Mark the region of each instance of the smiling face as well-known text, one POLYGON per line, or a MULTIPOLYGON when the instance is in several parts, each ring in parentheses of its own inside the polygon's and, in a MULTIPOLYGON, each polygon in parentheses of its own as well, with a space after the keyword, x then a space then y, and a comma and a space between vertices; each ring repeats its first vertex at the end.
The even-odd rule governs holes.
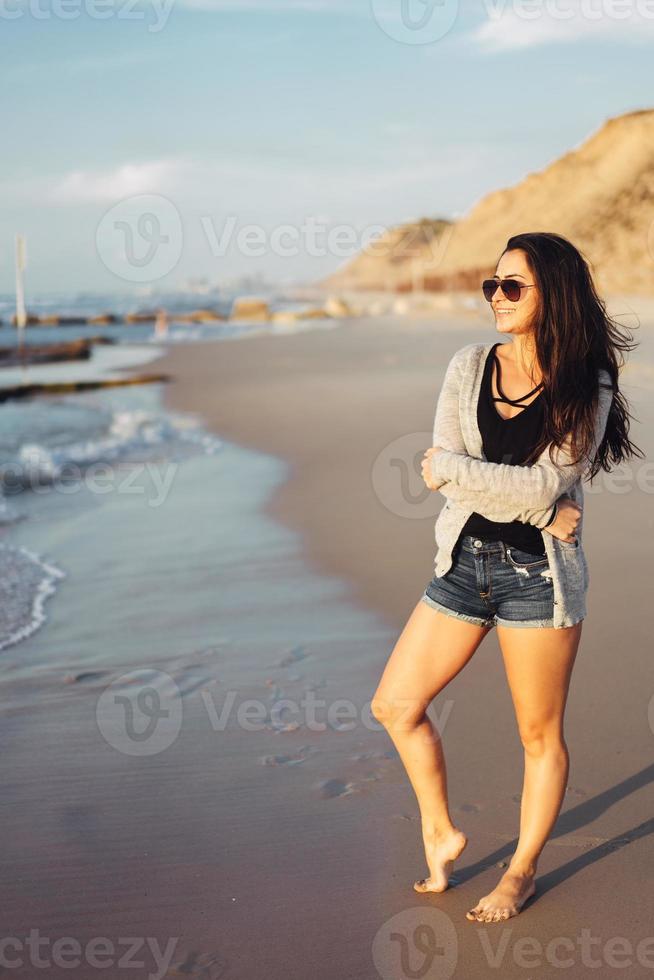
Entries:
POLYGON ((496 290, 491 302, 495 316, 496 326, 499 332, 510 334, 529 334, 532 330, 539 303, 539 289, 535 282, 535 278, 528 265, 526 253, 521 248, 504 252, 497 265, 495 279, 511 278, 532 288, 522 289, 518 301, 512 302, 507 299, 500 289, 496 290))

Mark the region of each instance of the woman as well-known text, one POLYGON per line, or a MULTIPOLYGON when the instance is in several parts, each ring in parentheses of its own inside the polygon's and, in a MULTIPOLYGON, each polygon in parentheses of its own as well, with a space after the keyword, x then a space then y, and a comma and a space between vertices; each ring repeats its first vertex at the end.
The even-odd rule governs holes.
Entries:
POLYGON ((581 542, 583 503, 582 476, 641 453, 628 439, 629 413, 618 387, 618 373, 624 362, 617 352, 631 349, 596 293, 587 264, 576 248, 563 237, 545 232, 512 236, 497 264, 495 277, 483 283, 484 296, 492 305, 497 333, 511 337, 507 343, 471 344, 456 353, 449 364, 438 401, 432 448, 427 450, 421 468, 426 485, 448 497, 436 523, 436 573, 412 613, 388 661, 371 705, 375 717, 385 725, 397 748, 418 799, 429 877, 413 884, 416 891, 444 892, 454 863, 468 843, 465 834, 452 823, 448 807, 446 770, 440 738, 426 714, 430 701, 464 668, 490 629, 496 625, 524 752, 524 774, 518 846, 496 888, 466 914, 472 921, 500 921, 517 914, 534 891, 537 861, 557 818, 567 783, 569 758, 563 734, 563 717, 571 673, 580 640, 589 573, 581 542))

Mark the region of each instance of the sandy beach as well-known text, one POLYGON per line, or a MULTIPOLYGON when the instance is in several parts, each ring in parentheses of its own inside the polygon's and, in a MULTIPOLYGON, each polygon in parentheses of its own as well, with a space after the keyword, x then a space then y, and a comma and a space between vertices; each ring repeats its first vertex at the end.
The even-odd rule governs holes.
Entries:
MULTIPOLYGON (((489 927, 466 921, 464 912, 494 885, 516 844, 523 759, 496 637, 491 633, 468 666, 435 701, 429 713, 443 728, 452 815, 471 840, 444 895, 417 896, 411 883, 426 873, 415 797, 393 745, 366 709, 394 642, 432 574, 434 517, 443 498, 422 503, 412 491, 392 493, 376 481, 376 460, 399 440, 429 437, 444 368, 456 348, 495 336, 490 320, 445 315, 426 318, 369 318, 293 335, 177 345, 152 364, 175 378, 162 392, 168 410, 196 414, 224 444, 223 452, 183 463, 161 508, 137 509, 123 494, 106 504, 99 530, 90 504, 52 547, 79 556, 70 587, 56 596, 47 626, 8 656, 2 742, 12 777, 3 794, 5 937, 14 937, 7 975, 42 976, 17 951, 33 928, 50 937, 48 977, 160 977, 388 980, 417 975, 394 937, 398 929, 425 929, 433 940, 423 977, 554 977, 565 963, 571 976, 611 976, 622 962, 621 976, 646 977, 654 963, 647 879, 652 860, 651 758, 653 714, 648 623, 651 496, 637 460, 616 488, 600 476, 587 492, 583 539, 592 572, 588 610, 566 716, 572 770, 562 814, 540 860, 537 897, 519 917, 489 927), (108 690, 128 697, 136 673, 168 712, 153 748, 120 732, 104 709, 108 690), (57 936, 77 942, 66 953, 51 950, 57 936), (304 700, 323 699, 314 725, 304 700), (129 937, 135 939, 131 955, 138 968, 127 973, 129 937)), ((623 386, 635 413, 632 437, 649 456, 652 449, 652 324, 645 322, 623 386)))
MULTIPOLYGON (((584 929, 600 940, 596 950, 618 935, 633 945, 633 976, 642 975, 635 948, 653 931, 644 912, 642 870, 651 859, 652 825, 647 802, 651 770, 652 731, 647 717, 652 685, 647 683, 650 644, 647 635, 647 537, 638 528, 653 526, 643 463, 634 462, 621 482, 619 504, 606 474, 586 489, 585 544, 592 574, 589 607, 567 712, 567 736, 571 753, 570 786, 554 835, 541 858, 538 901, 505 926, 509 952, 493 968, 487 960, 482 932, 496 951, 499 935, 464 920, 465 909, 494 883, 515 842, 521 775, 521 753, 495 633, 487 638, 473 660, 432 707, 440 716, 446 703, 452 707, 444 731, 453 809, 471 839, 458 871, 459 886, 443 896, 417 897, 410 888, 421 861, 415 802, 398 761, 369 804, 375 815, 364 849, 368 866, 353 869, 331 834, 324 844, 336 853, 314 880, 316 909, 329 907, 329 884, 336 874, 346 894, 348 943, 336 942, 327 965, 311 958, 310 973, 374 977, 374 965, 363 968, 362 950, 369 951, 375 930, 369 918, 375 908, 377 927, 397 913, 427 908, 446 912, 455 926, 458 954, 457 975, 529 976, 528 959, 510 953, 519 937, 533 937, 545 950, 552 937, 568 937, 575 946, 575 976, 597 971, 583 949, 584 929)), ((326 333, 242 341, 211 350, 208 346, 179 349, 158 364, 177 378, 165 391, 168 404, 201 412, 213 430, 243 445, 277 455, 291 465, 290 478, 279 486, 266 505, 268 515, 301 533, 305 554, 312 568, 347 582, 352 598, 381 617, 395 639, 429 578, 433 553, 432 518, 406 519, 381 504, 371 478, 378 453, 397 438, 430 429, 444 366, 457 347, 495 335, 489 321, 468 317, 454 321, 445 317, 416 320, 378 319, 348 323, 326 333)), ((649 456, 652 447, 651 326, 647 304, 635 305, 643 322, 636 335, 640 345, 624 375, 624 388, 635 416, 631 435, 649 456)), ((355 700, 369 698, 391 648, 379 647, 349 693, 355 700)), ((612 306, 629 324, 631 306, 617 301, 612 306)), ((326 931, 319 918, 300 927, 326 931)), ((392 745, 383 732, 375 740, 380 749, 392 745)), ((449 976, 444 962, 433 976, 449 976)), ((541 967, 554 969, 543 952, 541 967)), ((361 801, 342 799, 342 807, 361 801)), ((607 974, 615 965, 604 960, 607 974)))

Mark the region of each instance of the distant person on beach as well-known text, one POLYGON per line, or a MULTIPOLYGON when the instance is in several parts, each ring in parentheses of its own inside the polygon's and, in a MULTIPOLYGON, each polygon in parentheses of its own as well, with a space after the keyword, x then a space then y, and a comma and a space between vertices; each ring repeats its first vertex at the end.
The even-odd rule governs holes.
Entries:
POLYGON ((633 349, 598 297, 586 260, 570 242, 555 233, 525 233, 510 238, 498 262, 494 277, 483 282, 482 290, 494 313, 496 332, 510 341, 466 345, 450 359, 438 400, 432 447, 423 455, 422 474, 427 487, 447 497, 435 524, 435 573, 410 616, 392 652, 372 700, 372 713, 386 728, 399 753, 417 797, 429 876, 413 884, 417 892, 444 892, 455 861, 468 843, 466 835, 452 823, 448 805, 446 769, 441 740, 426 713, 430 703, 469 661, 492 626, 496 627, 524 753, 524 773, 518 845, 497 886, 465 914, 470 921, 500 921, 516 915, 534 892, 537 862, 557 819, 567 784, 570 760, 563 732, 564 710, 586 610, 585 600, 590 578, 582 543, 583 493, 581 480, 641 452, 628 438, 630 412, 618 386, 623 351, 633 349))

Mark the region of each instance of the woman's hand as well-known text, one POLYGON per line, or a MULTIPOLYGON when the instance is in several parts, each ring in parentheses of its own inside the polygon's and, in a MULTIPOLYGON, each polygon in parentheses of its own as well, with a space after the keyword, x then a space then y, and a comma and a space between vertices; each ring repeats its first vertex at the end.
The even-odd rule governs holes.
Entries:
POLYGON ((541 530, 549 532, 553 536, 570 543, 576 542, 576 529, 582 513, 582 508, 570 498, 566 495, 562 495, 557 501, 557 514, 555 519, 552 524, 541 530))
POLYGON ((432 474, 430 462, 432 456, 440 451, 444 447, 435 446, 426 450, 421 466, 423 479, 429 490, 438 490, 443 484, 444 480, 436 480, 432 474))

